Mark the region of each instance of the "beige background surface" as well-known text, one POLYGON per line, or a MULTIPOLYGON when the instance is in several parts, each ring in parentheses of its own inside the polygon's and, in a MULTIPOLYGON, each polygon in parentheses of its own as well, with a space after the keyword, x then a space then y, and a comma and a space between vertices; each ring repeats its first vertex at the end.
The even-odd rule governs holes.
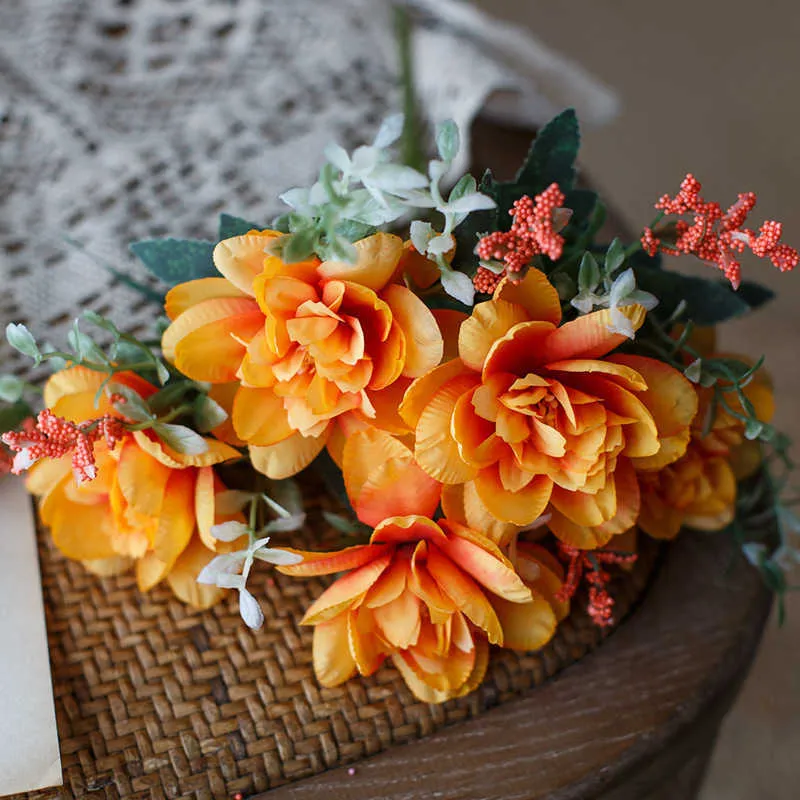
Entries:
MULTIPOLYGON (((706 198, 732 203, 739 191, 756 190, 759 199, 754 218, 784 220, 786 240, 800 247, 800 114, 797 103, 800 80, 800 4, 789 0, 770 2, 674 0, 664 5, 637 0, 573 0, 567 3, 482 0, 483 7, 502 17, 526 24, 543 42, 576 59, 620 92, 624 111, 608 128, 585 132, 583 166, 631 226, 640 227, 651 218, 651 203, 663 192, 675 193, 682 177, 691 170, 703 183, 706 198)), ((779 631, 774 620, 766 633, 760 655, 742 694, 724 726, 701 800, 786 800, 800 796, 800 605, 796 594, 789 605, 789 625, 779 631)), ((745 263, 745 276, 761 280, 782 293, 767 311, 725 328, 724 346, 757 355, 766 352, 779 399, 777 422, 800 442, 800 364, 800 273, 782 275, 753 259, 745 263)))

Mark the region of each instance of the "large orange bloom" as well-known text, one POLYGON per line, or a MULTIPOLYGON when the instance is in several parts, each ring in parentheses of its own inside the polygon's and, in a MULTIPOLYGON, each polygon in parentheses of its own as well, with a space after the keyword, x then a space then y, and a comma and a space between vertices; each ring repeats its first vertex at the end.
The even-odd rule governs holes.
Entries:
MULTIPOLYGON (((177 453, 145 431, 129 434, 111 451, 102 441, 96 445, 97 477, 91 481, 76 485, 72 472, 70 455, 33 464, 26 479, 29 491, 40 498, 40 515, 44 524, 50 527, 55 544, 67 557, 82 561, 89 569, 103 575, 117 574, 135 564, 138 586, 143 592, 166 578, 177 597, 197 607, 207 607, 221 597, 222 589, 195 584, 195 577, 219 547, 231 547, 212 538, 210 530, 213 525, 239 516, 219 514, 215 497, 225 488, 213 472, 212 465, 239 456, 238 452, 222 442, 208 439, 209 449, 201 455, 189 456, 177 453)), ((54 414, 76 423, 108 413, 116 413, 104 396, 96 408, 94 398, 105 376, 80 366, 54 373, 45 386, 44 401, 54 414)), ((132 373, 116 373, 114 381, 125 384, 147 399, 156 388, 132 373)))
MULTIPOLYGON (((369 544, 330 553, 302 552, 303 562, 278 569, 296 577, 345 572, 309 608, 301 624, 314 626, 313 661, 318 680, 325 686, 336 686, 356 674, 371 675, 389 655, 415 695, 426 702, 438 702, 468 693, 480 683, 486 670, 489 643, 504 644, 504 630, 492 601, 493 597, 533 612, 532 595, 503 554, 490 540, 458 523, 413 515, 390 517, 376 527, 369 544)), ((503 605, 503 612, 518 628, 526 627, 503 605)), ((535 630, 539 624, 536 613, 530 613, 526 623, 535 630)))
POLYGON ((232 403, 232 422, 237 438, 249 444, 253 466, 274 479, 291 476, 306 466, 329 441, 334 457, 340 457, 344 436, 336 421, 359 429, 368 423, 397 433, 406 430, 396 411, 409 380, 423 374, 440 362, 444 343, 433 315, 412 291, 393 280, 410 253, 399 237, 380 233, 356 243, 357 264, 311 261, 288 265, 264 252, 279 233, 256 231, 218 243, 213 258, 223 278, 202 279, 177 286, 167 296, 167 313, 174 321, 163 337, 164 354, 189 378, 218 384, 237 383, 232 403))
MULTIPOLYGON (((446 485, 466 484, 462 493, 483 516, 487 529, 496 521, 521 526, 530 524, 550 506, 550 529, 566 543, 588 549, 601 546, 634 524, 640 507, 635 468, 653 458, 667 463, 681 456, 689 439, 689 426, 696 411, 696 395, 690 383, 674 369, 650 358, 606 356, 626 338, 610 331, 610 311, 598 311, 561 325, 561 304, 556 291, 541 272, 532 269, 518 285, 503 279, 491 300, 477 305, 459 331, 459 358, 444 363, 410 385, 399 412, 416 433, 415 457, 421 468, 446 485)), ((638 305, 620 309, 638 330, 646 311, 638 305)))

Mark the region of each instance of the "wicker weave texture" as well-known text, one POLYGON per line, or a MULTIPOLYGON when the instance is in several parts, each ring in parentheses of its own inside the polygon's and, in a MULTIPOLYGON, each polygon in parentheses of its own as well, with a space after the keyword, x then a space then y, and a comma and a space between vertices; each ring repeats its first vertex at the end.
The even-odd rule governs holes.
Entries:
MULTIPOLYGON (((604 636, 581 611, 575 611, 546 648, 533 654, 494 651, 484 685, 472 695, 435 707, 414 699, 396 670, 387 666, 368 679, 356 678, 335 689, 322 689, 314 678, 311 653, 312 630, 297 626, 304 610, 326 585, 323 581, 293 579, 263 570, 254 573, 249 586, 262 602, 267 621, 260 632, 251 632, 240 620, 235 593, 209 612, 197 613, 180 604, 164 586, 142 596, 130 575, 101 580, 60 556, 46 531, 39 531, 40 555, 65 787, 16 798, 216 798, 247 795, 349 763, 478 714, 542 682, 596 646, 604 636)), ((633 570, 618 577, 614 587, 619 619, 629 612, 644 590, 656 559, 657 547, 649 541, 633 570)), ((322 525, 318 508, 310 512, 311 528, 322 525)))

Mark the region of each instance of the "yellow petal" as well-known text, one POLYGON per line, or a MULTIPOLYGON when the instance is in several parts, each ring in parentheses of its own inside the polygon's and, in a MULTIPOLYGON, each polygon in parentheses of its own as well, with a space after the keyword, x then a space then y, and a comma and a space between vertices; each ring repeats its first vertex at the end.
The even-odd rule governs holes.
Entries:
MULTIPOLYGON (((634 361, 629 364, 623 359, 627 358, 622 356, 620 361, 612 357, 607 360, 585 359, 571 359, 563 361, 548 363, 547 367, 548 371, 557 371, 571 373, 599 373, 611 376, 621 385, 628 390, 639 392, 644 391, 648 385, 645 378, 640 374, 632 364, 638 361, 640 357, 633 357, 634 361)), ((652 359, 641 358, 642 361, 651 361, 652 359)))
POLYGON ((280 234, 273 231, 266 231, 261 233, 255 232, 221 241, 216 246, 213 253, 213 257, 215 265, 221 274, 232 284, 246 294, 254 296, 253 283, 256 276, 262 272, 264 268, 266 256, 265 250, 280 234))
POLYGON ((188 544, 195 528, 194 502, 195 478, 194 470, 174 470, 170 478, 167 487, 157 529, 153 543, 153 551, 156 558, 171 567, 188 544))
POLYGON ((502 484, 497 467, 492 467, 480 471, 475 480, 475 488, 480 499, 490 514, 498 520, 520 526, 524 526, 533 522, 544 512, 553 490, 553 481, 544 475, 537 475, 522 489, 516 492, 507 491, 502 484))
POLYGON ((135 439, 128 439, 121 449, 117 474, 120 489, 128 505, 139 513, 153 517, 160 516, 165 495, 165 489, 173 471, 155 459, 139 447, 135 439))
MULTIPOLYGON (((105 504, 83 505, 70 502, 63 494, 62 490, 57 488, 53 491, 61 496, 54 496, 49 504, 48 514, 41 514, 51 528, 54 543, 62 553, 68 557, 80 561, 112 558, 116 556, 110 535, 112 523, 109 506, 105 504)), ((70 474, 64 481, 74 480, 70 474)))
POLYGON ((331 620, 362 597, 373 585, 391 562, 392 553, 390 549, 385 554, 380 555, 364 565, 340 577, 324 591, 308 609, 301 622, 304 625, 314 625, 331 620))
MULTIPOLYGON (((584 315, 559 327, 548 339, 541 355, 541 359, 545 363, 575 358, 598 358, 605 355, 627 340, 626 335, 610 332, 609 327, 613 321, 609 308, 584 315)), ((643 324, 647 311, 640 305, 623 306, 619 311, 630 320, 635 332, 643 324)))
POLYGON ((145 431, 134 431, 134 437, 139 447, 162 464, 174 469, 189 467, 200 467, 213 465, 241 457, 239 451, 228 445, 218 440, 206 437, 205 441, 209 448, 204 452, 196 455, 190 455, 177 452, 156 438, 150 438, 145 431))
POLYGON ((444 345, 442 361, 446 362, 458 358, 458 343, 460 332, 460 328, 463 322, 470 317, 463 312, 450 309, 433 309, 432 313, 440 329, 444 345))
POLYGON ((342 614, 327 622, 317 625, 314 631, 312 650, 312 657, 315 675, 320 684, 325 687, 334 687, 346 681, 356 673, 356 663, 349 646, 348 625, 348 619, 346 614, 342 614))
POLYGON ((165 578, 169 570, 168 565, 158 559, 153 552, 147 552, 143 557, 136 559, 136 576, 138 589, 142 592, 147 592, 155 586, 165 578))
POLYGON ((499 598, 493 598, 492 603, 503 630, 503 647, 515 650, 537 650, 545 646, 554 635, 557 624, 556 615, 547 601, 541 595, 534 595, 531 600, 525 603, 515 603, 499 598))
POLYGON ((451 422, 456 404, 461 395, 473 388, 479 380, 474 372, 451 380, 436 392, 422 412, 416 427, 415 457, 420 467, 432 477, 442 483, 462 483, 475 477, 476 469, 468 465, 461 457, 458 445, 451 432, 451 422))
POLYGON ((421 623, 420 608, 420 600, 410 591, 404 591, 396 598, 385 604, 376 607, 373 612, 374 619, 384 638, 393 648, 404 649, 416 643, 420 632, 421 623))
POLYGON ((179 284, 171 289, 166 295, 165 310, 168 317, 173 320, 189 308, 206 300, 222 297, 245 297, 245 293, 224 278, 212 278, 199 279, 179 284))
POLYGON ((234 297, 208 299, 188 309, 174 320, 164 333, 162 337, 162 348, 165 358, 172 363, 175 359, 175 350, 178 343, 187 336, 202 327, 225 319, 258 311, 258 307, 250 298, 234 297))
POLYGON ((658 433, 660 448, 654 455, 635 459, 634 466, 640 470, 657 470, 675 461, 683 455, 691 437, 691 425, 697 413, 698 397, 693 385, 678 371, 661 361, 641 356, 619 354, 611 357, 609 361, 635 369, 647 382, 647 390, 639 394, 638 398, 645 406, 653 417, 658 433))
POLYGON ((224 597, 226 591, 214 585, 198 583, 196 579, 200 572, 212 559, 216 557, 216 553, 206 548, 199 537, 193 537, 172 567, 167 576, 167 581, 174 594, 182 601, 196 609, 203 610, 211 607, 224 597))
POLYGON ((561 304, 558 292, 542 272, 536 269, 530 269, 521 282, 512 282, 507 276, 501 280, 496 289, 494 295, 494 299, 510 302, 523 307, 527 314, 527 319, 545 321, 557 325, 561 322, 561 304))
POLYGON ((244 441, 256 446, 270 446, 286 440, 295 433, 289 424, 283 400, 275 395, 271 388, 256 388, 240 387, 235 396, 232 414, 233 426, 237 436, 244 441))
POLYGON ((404 286, 393 284, 385 288, 382 296, 392 310, 394 319, 400 327, 404 335, 406 344, 405 364, 402 374, 407 377, 415 378, 421 376, 439 364, 442 358, 444 345, 442 336, 434 316, 420 299, 404 286))
MULTIPOLYGON (((358 672, 362 675, 368 676, 374 673, 381 665, 386 657, 386 646, 379 637, 372 613, 361 609, 356 609, 347 613, 347 628, 350 653, 355 661, 358 672)), ((316 630, 328 624, 323 622, 316 630)))
POLYGON ((299 432, 278 443, 267 447, 253 446, 249 448, 250 455, 253 466, 256 470, 273 479, 291 478, 311 463, 325 446, 329 434, 330 426, 318 437, 304 437, 299 432))
POLYGON ((355 264, 335 261, 324 261, 318 268, 319 275, 326 280, 341 279, 360 284, 376 291, 383 289, 391 278, 403 253, 403 241, 396 235, 380 232, 354 243, 357 255, 355 264))
POLYGON ((507 333, 514 325, 528 320, 525 310, 521 306, 500 300, 493 300, 477 304, 474 308, 470 317, 461 324, 458 339, 458 353, 462 361, 473 370, 481 371, 487 356, 493 344, 507 333))
POLYGON ((353 504, 357 504, 362 489, 375 469, 390 459, 411 460, 412 452, 396 438, 383 431, 372 428, 354 433, 346 441, 343 453, 343 475, 349 499, 353 504))
POLYGON ((542 362, 542 355, 545 351, 546 344, 556 331, 551 323, 542 321, 520 322, 508 330, 504 336, 495 341, 485 359, 483 369, 483 379, 485 383, 492 374, 509 373, 519 376, 524 376, 534 371, 542 362))
POLYGON ((454 359, 443 364, 432 370, 424 376, 415 380, 407 390, 399 409, 401 416, 410 428, 415 428, 423 411, 433 397, 445 384, 461 375, 468 374, 472 372, 460 359, 454 359))
POLYGON ((255 307, 247 313, 232 315, 205 325, 190 332, 175 344, 174 364, 179 370, 194 380, 212 383, 223 383, 235 381, 247 349, 246 343, 264 330, 264 317, 261 311, 255 307))
POLYGON ((87 560, 81 561, 82 565, 91 573, 100 577, 110 577, 122 574, 133 566, 133 559, 122 556, 117 556, 105 559, 87 560))
POLYGON ((441 501, 443 513, 449 519, 462 523, 485 536, 497 545, 506 546, 517 527, 509 523, 499 521, 491 515, 481 500, 476 490, 474 480, 463 484, 443 486, 441 501))
POLYGON ((593 527, 579 524, 554 508, 551 511, 548 526, 554 535, 565 544, 584 550, 590 550, 602 547, 613 538, 613 534, 603 532, 600 526, 593 527))
POLYGON ((477 583, 459 568, 433 545, 428 548, 427 568, 439 587, 473 624, 485 631, 490 642, 494 644, 503 644, 502 629, 493 608, 477 583))

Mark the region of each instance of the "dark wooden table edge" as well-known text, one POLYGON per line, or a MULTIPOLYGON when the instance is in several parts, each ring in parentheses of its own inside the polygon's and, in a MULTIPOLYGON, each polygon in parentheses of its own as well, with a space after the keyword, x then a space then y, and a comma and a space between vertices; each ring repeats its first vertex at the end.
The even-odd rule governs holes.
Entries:
MULTIPOLYGON (((586 774, 544 795, 537 793, 513 794, 515 800, 597 800, 614 799, 614 789, 646 769, 660 751, 684 737, 689 741, 692 731, 699 728, 713 736, 739 690, 755 657, 772 606, 772 594, 760 585, 755 591, 755 600, 744 626, 719 661, 719 669, 708 676, 689 701, 676 707, 671 717, 648 734, 641 735, 616 759, 591 774, 586 774)), ((449 726, 427 737, 394 747, 351 765, 333 768, 318 775, 251 796, 249 800, 320 800, 334 796, 339 800, 365 800, 374 796, 386 800, 413 800, 430 797, 464 800, 501 800, 509 795, 488 793, 460 783, 451 795, 432 785, 421 791, 420 782, 426 780, 424 775, 409 774, 399 777, 390 767, 400 751, 407 758, 416 749, 425 750, 425 763, 435 762, 440 750, 443 764, 454 739, 463 739, 466 749, 473 733, 485 726, 492 726, 508 714, 510 702, 490 710, 474 719, 449 726), (391 785, 385 784, 379 795, 373 794, 375 775, 384 771, 392 774, 391 785)), ((513 704, 516 712, 529 709, 532 715, 536 714, 542 691, 553 686, 564 695, 572 684, 581 681, 582 671, 598 666, 598 661, 613 663, 616 651, 628 643, 620 635, 628 625, 641 627, 641 616, 653 596, 649 589, 632 617, 601 646, 545 683, 526 692, 513 704)), ((675 545, 668 547, 654 584, 663 579, 676 584, 680 579, 680 570, 670 570, 667 577, 664 568, 681 557, 675 545)), ((535 769, 537 765, 532 758, 528 768, 535 769)), ((516 762, 514 769, 520 773, 521 765, 516 762)))

